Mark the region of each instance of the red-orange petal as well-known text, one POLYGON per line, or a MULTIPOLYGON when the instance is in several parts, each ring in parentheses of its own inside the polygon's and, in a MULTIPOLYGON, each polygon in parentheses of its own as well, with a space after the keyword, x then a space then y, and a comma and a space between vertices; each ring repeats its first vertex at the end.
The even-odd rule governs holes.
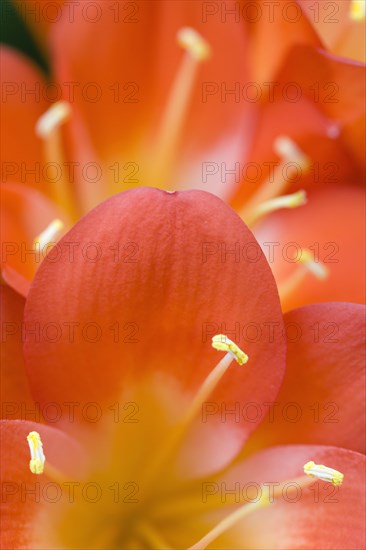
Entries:
POLYGON ((2 490, 1 511, 2 517, 1 548, 24 549, 32 550, 37 547, 36 531, 43 528, 38 516, 46 506, 54 508, 55 504, 50 499, 54 498, 55 490, 62 493, 61 481, 50 478, 46 474, 40 475, 35 475, 30 472, 29 465, 30 455, 26 436, 32 431, 36 431, 40 434, 43 444, 47 462, 64 474, 66 482, 75 479, 74 476, 81 476, 84 464, 84 456, 78 444, 63 432, 52 427, 38 424, 34 422, 15 420, 2 420, 0 424, 1 442, 1 484, 2 490), (47 494, 46 484, 54 484, 47 494))
POLYGON ((275 76, 287 55, 292 48, 299 44, 317 47, 322 47, 321 40, 306 17, 302 14, 302 8, 295 2, 288 4, 270 4, 264 0, 259 0, 255 3, 244 1, 242 7, 243 20, 247 21, 250 38, 248 45, 248 54, 252 80, 259 83, 270 83, 275 81, 275 76))
POLYGON ((365 62, 365 27, 363 19, 358 20, 354 20, 350 18, 352 0, 337 0, 328 4, 313 4, 305 0, 297 0, 308 19, 327 48, 332 53, 358 61, 365 62))
MULTIPOLYGON (((40 402, 55 401, 97 402, 103 407, 111 405, 131 380, 145 379, 152 373, 162 373, 161 379, 174 380, 178 388, 189 400, 222 356, 211 348, 211 336, 225 332, 249 354, 250 362, 244 366, 233 365, 209 399, 220 408, 221 404, 228 408, 250 397, 263 401, 274 397, 283 376, 284 344, 282 333, 282 318, 277 293, 270 270, 251 233, 236 214, 218 198, 205 192, 193 191, 173 194, 150 188, 141 188, 122 193, 106 201, 82 219, 59 243, 57 255, 48 257, 38 271, 28 297, 25 316, 26 325, 32 328, 37 321, 41 332, 38 341, 30 336, 25 343, 26 363, 33 391, 40 402), (236 248, 237 254, 229 253, 236 248)), ((233 444, 235 448, 256 427, 254 422, 237 423, 232 415, 223 427, 228 433, 232 428, 237 436, 233 444)), ((221 426, 220 414, 210 414, 204 427, 221 426)))
POLYGON ((302 443, 334 445, 365 453, 365 408, 364 397, 365 375, 364 365, 365 327, 365 307, 361 305, 341 303, 311 305, 288 312, 285 316, 285 324, 288 337, 288 353, 286 374, 281 389, 272 406, 269 414, 259 428, 248 442, 248 447, 254 449, 276 444, 302 443))
POLYGON ((355 452, 335 447, 307 445, 290 445, 270 448, 255 454, 223 477, 223 485, 217 484, 224 501, 235 503, 235 495, 239 494, 242 503, 249 499, 255 499, 260 494, 270 496, 279 482, 288 481, 272 505, 249 515, 233 529, 212 545, 213 548, 220 548, 268 550, 312 550, 316 548, 329 549, 362 550, 365 546, 364 518, 365 514, 365 456, 355 452), (315 481, 312 485, 301 488, 297 483, 290 480, 302 476, 304 464, 310 460, 335 469, 345 474, 343 484, 339 487, 320 481, 315 481), (234 488, 234 494, 224 493, 234 488), (266 484, 262 489, 259 484, 266 484))
POLYGON ((1 129, 2 183, 19 182, 48 194, 49 188, 44 178, 44 171, 45 161, 42 155, 42 144, 35 132, 35 126, 38 119, 46 110, 50 103, 47 94, 53 91, 47 87, 44 77, 31 60, 9 47, 2 45, 0 49, 3 85, 1 129))
POLYGON ((49 249, 46 245, 36 250, 34 240, 54 219, 61 219, 67 228, 68 221, 65 215, 45 196, 40 192, 21 184, 10 183, 1 185, 1 232, 2 254, 2 267, 4 280, 19 293, 25 296, 29 289, 28 285, 32 280, 37 269, 49 249))
POLYGON ((312 259, 316 262, 322 262, 328 273, 326 279, 318 279, 309 272, 297 287, 290 292, 284 291, 281 297, 283 311, 317 302, 337 301, 365 303, 365 263, 363 253, 365 249, 364 200, 364 193, 362 189, 351 186, 333 186, 308 192, 308 204, 293 210, 282 210, 267 216, 255 229, 255 234, 267 255, 281 293, 281 288, 300 267, 299 259, 305 249, 309 250, 312 259))
POLYGON ((22 347, 22 324, 25 301, 21 296, 17 294, 10 288, 3 285, 0 288, 1 300, 2 337, 1 354, 1 417, 7 419, 21 418, 25 409, 32 409, 33 404, 24 366, 22 347))

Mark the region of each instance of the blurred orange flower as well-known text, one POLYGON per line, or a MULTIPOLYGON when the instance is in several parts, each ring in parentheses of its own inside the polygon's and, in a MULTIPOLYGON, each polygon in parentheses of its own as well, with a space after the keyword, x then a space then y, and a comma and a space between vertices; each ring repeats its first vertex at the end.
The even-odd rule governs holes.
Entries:
MULTIPOLYGON (((52 75, 49 83, 30 62, 5 46, 1 52, 5 78, 3 117, 6 139, 3 146, 3 280, 25 296, 35 272, 50 248, 80 216, 112 194, 129 187, 148 185, 170 189, 199 188, 210 190, 229 202, 252 227, 273 209, 294 207, 306 203, 305 198, 274 201, 281 195, 329 183, 358 183, 364 174, 363 142, 365 113, 363 67, 347 60, 333 57, 321 49, 323 36, 317 35, 304 11, 301 18, 280 10, 268 13, 268 2, 238 2, 231 16, 225 3, 149 2, 131 3, 122 13, 113 2, 95 3, 93 14, 78 5, 61 7, 62 1, 50 8, 40 2, 34 9, 40 12, 36 18, 27 14, 31 6, 17 3, 25 18, 44 38, 50 52, 52 75), (47 26, 47 16, 55 23, 47 26)), ((333 275, 325 299, 359 300, 363 274, 362 264, 356 255, 352 283, 346 289, 340 272, 333 275)), ((307 260, 308 249, 303 256, 305 265, 291 274, 289 263, 277 254, 275 272, 286 309, 287 294, 313 267, 307 260), (282 272, 289 275, 284 282, 282 272)), ((316 300, 325 287, 310 276, 304 301, 297 296, 296 305, 316 300)), ((283 232, 287 243, 293 241, 298 229, 286 230, 289 212, 284 212, 283 232)), ((310 202, 295 219, 298 225, 302 216, 313 218, 317 207, 310 202)), ((356 242, 360 235, 358 227, 347 227, 348 242, 356 242)), ((319 218, 317 246, 328 245, 319 218)), ((269 217, 265 227, 272 227, 269 217)))

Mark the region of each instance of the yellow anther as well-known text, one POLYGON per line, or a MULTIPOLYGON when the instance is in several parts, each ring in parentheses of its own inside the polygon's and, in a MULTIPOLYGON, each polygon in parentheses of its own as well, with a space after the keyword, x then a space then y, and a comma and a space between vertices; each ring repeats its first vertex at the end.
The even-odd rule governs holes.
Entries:
POLYGON ((212 338, 212 347, 217 350, 226 352, 233 356, 240 366, 248 362, 249 357, 232 341, 224 335, 220 334, 216 335, 212 338))
POLYGON ((39 433, 35 431, 33 431, 28 434, 27 439, 30 450, 31 458, 29 465, 31 473, 39 475, 43 473, 44 469, 45 460, 45 456, 43 452, 43 445, 39 433))
POLYGON ((37 135, 41 138, 46 138, 52 131, 56 129, 68 119, 71 113, 71 108, 69 103, 65 101, 58 101, 51 106, 37 121, 35 130, 37 135))
POLYGON ((349 16, 352 20, 357 21, 361 21, 365 19, 366 13, 366 4, 365 0, 352 0, 351 3, 350 7, 349 16))
POLYGON ((308 249, 303 249, 300 260, 299 260, 315 277, 320 280, 326 279, 329 273, 327 268, 323 263, 319 261, 315 261, 312 253, 308 249))
POLYGON ((64 228, 64 223, 60 219, 56 218, 34 239, 34 245, 39 244, 42 249, 57 238, 59 234, 64 228))
POLYGON ((323 465, 318 465, 313 462, 314 461, 310 461, 304 465, 304 473, 311 477, 315 477, 322 480, 333 484, 334 485, 339 486, 343 483, 344 476, 341 472, 323 465))
POLYGON ((201 61, 205 60, 209 58, 211 54, 211 49, 209 43, 196 31, 192 28, 188 27, 184 27, 179 30, 177 34, 177 40, 179 45, 184 49, 190 52, 194 58, 201 61))

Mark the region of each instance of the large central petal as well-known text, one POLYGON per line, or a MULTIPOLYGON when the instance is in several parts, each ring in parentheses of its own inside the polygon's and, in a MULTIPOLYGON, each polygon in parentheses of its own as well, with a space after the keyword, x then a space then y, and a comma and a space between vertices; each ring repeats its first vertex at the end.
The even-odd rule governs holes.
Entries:
POLYGON ((282 318, 277 291, 270 269, 252 234, 236 214, 218 198, 204 192, 169 193, 149 188, 141 188, 123 193, 108 200, 82 219, 59 243, 42 264, 31 289, 25 312, 25 332, 34 329, 40 333, 25 337, 26 363, 34 395, 42 406, 55 401, 65 413, 59 417, 69 430, 77 424, 68 422, 67 402, 79 403, 75 408, 76 418, 81 416, 81 404, 96 402, 102 407, 110 407, 132 381, 145 380, 154 373, 161 373, 162 386, 169 381, 176 383, 184 404, 188 403, 218 360, 218 353, 210 348, 210 339, 214 334, 225 333, 238 342, 250 357, 249 365, 231 368, 209 399, 213 408, 197 422, 200 434, 212 432, 215 436, 207 450, 213 461, 229 460, 263 417, 225 413, 238 404, 256 401, 265 413, 265 403, 274 398, 283 376, 285 347, 282 332, 282 318))

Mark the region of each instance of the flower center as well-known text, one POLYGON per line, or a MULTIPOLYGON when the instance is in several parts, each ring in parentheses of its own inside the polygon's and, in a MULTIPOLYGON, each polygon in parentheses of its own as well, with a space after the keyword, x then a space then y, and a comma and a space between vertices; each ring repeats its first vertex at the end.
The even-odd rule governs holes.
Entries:
MULTIPOLYGON (((192 508, 197 508, 201 500, 201 482, 197 480, 186 485, 174 471, 175 458, 181 443, 201 409, 203 404, 221 381, 234 359, 242 366, 248 361, 247 355, 233 342, 224 335, 217 335, 212 340, 213 348, 226 353, 204 380, 178 420, 170 429, 166 424, 161 409, 161 401, 149 382, 146 388, 138 389, 135 394, 137 403, 144 402, 148 411, 147 426, 141 426, 142 432, 138 432, 139 426, 134 425, 129 438, 126 433, 128 426, 119 424, 112 429, 112 446, 107 452, 103 450, 88 478, 90 485, 100 487, 111 496, 115 497, 114 504, 110 502, 91 507, 81 499, 72 505, 72 510, 59 508, 40 524, 53 525, 51 533, 40 535, 47 540, 47 536, 54 537, 59 533, 63 544, 72 548, 76 545, 91 548, 116 548, 141 547, 141 540, 149 548, 167 548, 172 547, 164 542, 166 515, 160 511, 168 501, 176 503, 187 497, 192 508), (75 521, 83 527, 75 534, 75 521), (129 506, 116 506, 121 500, 129 506), (96 525, 98 536, 95 540, 95 531, 96 525), (136 467, 135 459, 141 463, 136 467)), ((39 434, 30 434, 28 438, 31 450, 31 472, 44 473, 61 486, 79 483, 75 480, 69 481, 51 464, 45 459, 39 434)), ((189 535, 189 525, 195 520, 190 514, 183 522, 189 535)), ((98 440, 98 450, 111 445, 107 435, 103 444, 98 440)), ((173 519, 176 529, 181 529, 179 514, 175 513, 173 519)), ((168 395, 171 400, 177 402, 177 395, 168 395)), ((187 538, 187 546, 193 541, 187 538)))
MULTIPOLYGON (((40 516, 38 520, 45 544, 71 548, 77 547, 118 549, 147 548, 158 550, 174 548, 204 549, 246 516, 273 503, 281 496, 283 487, 290 481, 281 482, 267 495, 268 487, 264 487, 259 499, 237 507, 233 512, 226 513, 227 505, 219 499, 215 501, 211 511, 220 512, 221 520, 212 520, 213 527, 202 537, 207 527, 207 507, 202 498, 202 479, 185 482, 176 478, 171 467, 176 451, 204 402, 220 382, 234 359, 241 365, 245 365, 249 358, 236 344, 223 335, 218 335, 212 338, 212 347, 226 354, 204 380, 179 421, 174 426, 172 430, 167 430, 162 426, 158 408, 151 399, 151 385, 147 383, 149 417, 153 423, 147 426, 147 438, 152 425, 158 431, 150 436, 158 450, 155 458, 144 453, 144 438, 132 431, 130 440, 121 438, 121 425, 117 426, 115 439, 109 453, 109 458, 105 465, 107 445, 98 440, 98 449, 103 448, 93 475, 85 486, 108 489, 113 499, 100 501, 94 498, 94 494, 82 489, 83 498, 76 498, 74 488, 64 508, 52 504, 45 517, 40 516), (124 477, 134 464, 137 457, 142 458, 142 467, 148 462, 149 466, 138 478, 138 484, 124 477), (166 432, 166 438, 159 447, 159 428, 166 432), (143 494, 141 501, 138 497, 140 490, 143 494), (52 531, 43 533, 50 525, 52 531), (191 546, 195 538, 200 540, 191 546)), ((46 461, 40 436, 37 432, 31 432, 27 438, 31 453, 30 470, 35 474, 44 473, 59 484, 66 481, 60 472, 46 461)), ((290 480, 296 487, 304 487, 319 479, 339 486, 343 480, 343 475, 337 471, 311 461, 304 465, 304 476, 290 480)), ((76 487, 81 484, 74 480, 66 485, 76 487)))

